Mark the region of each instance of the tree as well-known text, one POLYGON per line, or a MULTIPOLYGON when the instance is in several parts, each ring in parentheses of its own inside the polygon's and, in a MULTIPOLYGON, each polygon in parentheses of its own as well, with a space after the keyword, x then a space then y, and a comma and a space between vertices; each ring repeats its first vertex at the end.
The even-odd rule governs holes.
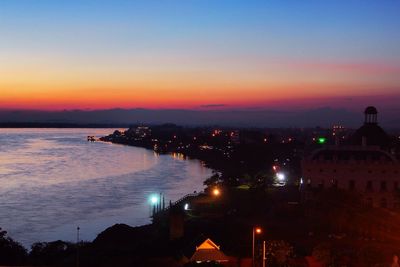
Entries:
POLYGON ((211 177, 207 178, 204 182, 204 185, 209 186, 216 185, 220 183, 221 182, 221 178, 219 174, 218 173, 214 173, 211 177))
POLYGON ((269 263, 266 265, 279 266, 285 266, 288 260, 292 257, 293 257, 293 247, 289 244, 286 242, 282 240, 272 240, 267 242, 266 252, 266 256, 269 263))
POLYGON ((76 245, 71 243, 59 240, 52 242, 42 242, 34 243, 31 247, 31 251, 30 256, 31 262, 37 265, 54 265, 62 263, 60 262, 65 262, 72 261, 76 254, 76 245))
POLYGON ((27 251, 22 245, 15 241, 11 238, 7 236, 7 232, 3 230, 0 227, 0 265, 9 265, 13 266, 17 265, 21 265, 25 263, 27 259, 27 251))

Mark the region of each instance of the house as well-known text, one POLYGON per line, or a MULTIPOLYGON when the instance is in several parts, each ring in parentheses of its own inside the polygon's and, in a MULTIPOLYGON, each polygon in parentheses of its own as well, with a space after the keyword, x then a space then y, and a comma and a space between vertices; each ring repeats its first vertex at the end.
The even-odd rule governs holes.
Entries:
POLYGON ((219 246, 215 244, 212 240, 208 239, 201 244, 197 247, 195 252, 190 259, 191 262, 201 263, 204 262, 212 262, 214 261, 220 263, 225 263, 229 261, 229 258, 221 251, 219 246))

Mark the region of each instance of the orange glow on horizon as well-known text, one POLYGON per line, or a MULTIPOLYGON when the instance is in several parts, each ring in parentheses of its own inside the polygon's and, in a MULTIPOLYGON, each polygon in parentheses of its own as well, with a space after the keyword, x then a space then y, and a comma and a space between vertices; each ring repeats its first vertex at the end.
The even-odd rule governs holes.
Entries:
POLYGON ((324 99, 345 96, 371 95, 384 91, 387 95, 391 90, 398 93, 400 66, 377 62, 364 63, 348 61, 343 62, 325 61, 276 60, 267 58, 238 55, 212 57, 204 55, 190 54, 185 56, 181 54, 159 55, 155 58, 137 55, 129 60, 125 58, 118 60, 111 58, 91 57, 86 61, 82 59, 64 56, 57 57, 45 54, 40 57, 28 53, 7 55, 0 69, 0 107, 10 109, 40 109, 45 110, 88 109, 132 108, 171 109, 176 108, 193 109, 216 105, 232 108, 239 108, 300 103, 310 99, 324 99))
POLYGON ((349 91, 373 92, 377 85, 351 85, 320 83, 307 83, 294 85, 272 83, 263 85, 243 87, 222 85, 216 89, 212 87, 203 87, 195 84, 177 87, 176 89, 163 87, 159 88, 149 87, 142 89, 131 89, 125 86, 119 88, 105 87, 99 87, 99 89, 88 88, 70 89, 62 88, 57 90, 49 88, 42 89, 34 88, 22 89, 0 86, 2 93, 0 100, 0 106, 4 109, 31 109, 52 110, 75 109, 99 109, 122 108, 148 108, 152 109, 173 108, 195 109, 210 105, 210 109, 214 105, 219 105, 230 108, 261 106, 277 103, 283 103, 287 104, 304 101, 308 99, 328 98, 344 96, 349 91))

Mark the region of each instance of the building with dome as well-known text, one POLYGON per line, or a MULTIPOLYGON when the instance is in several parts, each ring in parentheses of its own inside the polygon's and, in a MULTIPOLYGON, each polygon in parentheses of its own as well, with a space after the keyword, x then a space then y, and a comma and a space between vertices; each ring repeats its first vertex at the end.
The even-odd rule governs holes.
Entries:
POLYGON ((302 183, 303 196, 308 197, 312 191, 322 190, 328 188, 335 188, 353 192, 358 195, 368 206, 392 209, 400 209, 400 161, 393 152, 392 147, 392 140, 378 124, 378 112, 376 108, 371 106, 366 108, 364 124, 352 135, 346 144, 338 144, 331 146, 325 146, 315 150, 302 161, 303 185, 302 183))
POLYGON ((350 140, 350 145, 374 146, 379 146, 380 148, 385 150, 390 149, 391 139, 386 133, 378 124, 377 115, 378 117, 378 112, 375 107, 369 106, 371 107, 367 107, 364 113, 365 115, 365 119, 364 123, 352 136, 350 140))

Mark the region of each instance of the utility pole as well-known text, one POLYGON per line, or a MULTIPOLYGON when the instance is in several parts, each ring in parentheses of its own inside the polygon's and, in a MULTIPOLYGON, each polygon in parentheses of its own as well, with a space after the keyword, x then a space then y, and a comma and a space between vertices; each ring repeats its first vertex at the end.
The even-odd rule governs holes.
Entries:
POLYGON ((256 236, 254 235, 259 234, 263 233, 262 232, 262 229, 259 227, 257 227, 253 226, 252 231, 252 266, 255 267, 255 240, 256 236))
POLYGON ((79 243, 80 238, 79 234, 80 228, 78 225, 77 230, 77 235, 76 250, 77 251, 76 254, 77 252, 76 257, 76 266, 79 267, 79 243))
POLYGON ((266 267, 266 241, 263 241, 263 265, 261 266, 266 267))
POLYGON ((253 226, 252 231, 252 267, 255 267, 255 231, 253 226))

